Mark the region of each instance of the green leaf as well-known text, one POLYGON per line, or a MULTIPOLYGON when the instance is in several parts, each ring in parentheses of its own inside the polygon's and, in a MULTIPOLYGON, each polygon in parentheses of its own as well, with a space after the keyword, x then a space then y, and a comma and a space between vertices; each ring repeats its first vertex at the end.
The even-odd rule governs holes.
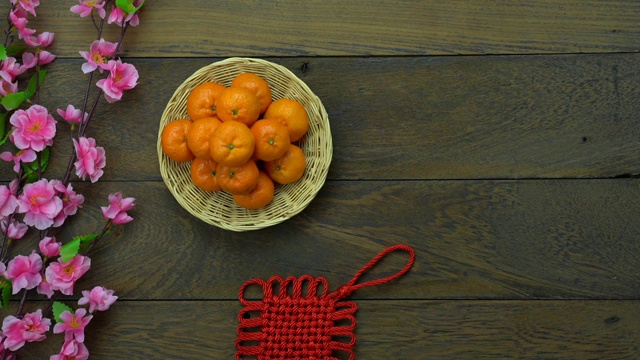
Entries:
POLYGON ((24 163, 22 163, 24 171, 27 173, 37 172, 38 168, 38 161, 37 159, 32 162, 24 163))
POLYGON ((39 180, 39 178, 37 174, 32 172, 33 173, 26 174, 25 183, 26 184, 30 184, 35 182, 39 180))
POLYGON ((9 133, 5 134, 4 139, 3 137, 0 141, 0 146, 4 145, 8 139, 10 135, 11 132, 7 132, 9 133))
MULTIPOLYGON (((84 252, 87 248, 99 235, 100 234, 92 234, 88 235, 77 237, 80 238, 80 252, 84 252)), ((111 231, 107 231, 104 235, 107 235, 111 231)))
POLYGON ((50 149, 51 148, 47 147, 43 149, 40 156, 41 166, 41 172, 44 172, 47 168, 49 163, 50 157, 50 149))
MULTIPOLYGON (((1 114, 0 112, 0 138, 2 138, 5 136, 6 120, 5 122, 7 113, 2 112, 1 114)), ((2 145, 1 143, 0 145, 2 145)))
POLYGON ((42 69, 44 70, 40 70, 38 76, 38 80, 36 80, 36 74, 33 75, 30 80, 27 88, 25 91, 25 96, 27 99, 32 97, 36 92, 38 89, 38 83, 41 87, 43 83, 46 76, 46 70, 42 69))
POLYGON ((8 139, 10 135, 11 132, 8 132, 0 141, 0 146, 4 145, 8 139))
POLYGON ((25 181, 27 184, 35 182, 39 180, 38 165, 37 166, 38 162, 37 160, 32 162, 26 163, 22 163, 22 168, 24 173, 25 181))
POLYGON ((60 253, 60 259, 65 262, 68 261, 78 254, 79 249, 80 245, 80 240, 79 238, 75 238, 73 239, 67 243, 61 246, 60 253))
POLYGON ((137 7, 134 6, 134 1, 132 0, 116 0, 116 6, 121 9, 125 12, 129 14, 133 14, 139 10, 144 4, 145 1, 141 1, 143 2, 137 7))
POLYGON ((8 140, 12 130, 5 132, 7 128, 7 113, 0 113, 0 138, 1 138, 0 142, 0 146, 4 145, 7 141, 8 140))
POLYGON ((62 246, 60 252, 60 256, 61 260, 65 262, 70 260, 80 252, 81 247, 84 249, 95 239, 100 235, 98 234, 88 234, 90 235, 79 236, 75 237, 70 241, 62 246))
POLYGON ((75 313, 73 309, 66 305, 60 302, 56 301, 54 301, 52 306, 54 318, 57 324, 58 323, 62 323, 63 321, 60 317, 60 316, 64 311, 68 311, 72 313, 73 314, 75 313))
POLYGON ((39 173, 39 161, 40 163, 40 173, 44 173, 48 166, 50 157, 50 148, 46 147, 40 152, 38 157, 35 161, 27 163, 22 163, 23 169, 28 178, 33 175, 37 177, 39 173))
POLYGON ((0 287, 2 294, 2 306, 4 309, 8 309, 10 300, 12 293, 12 286, 11 281, 8 280, 4 278, 2 278, 2 284, 0 287))
POLYGON ((12 56, 17 55, 21 53, 26 49, 26 45, 19 44, 15 45, 11 45, 5 49, 8 56, 12 56))
POLYGON ((13 94, 7 94, 0 102, 7 110, 11 110, 16 109, 27 99, 25 92, 20 91, 22 92, 11 93, 13 94))
POLYGON ((0 60, 5 60, 7 57, 7 51, 4 45, 0 45, 0 60))

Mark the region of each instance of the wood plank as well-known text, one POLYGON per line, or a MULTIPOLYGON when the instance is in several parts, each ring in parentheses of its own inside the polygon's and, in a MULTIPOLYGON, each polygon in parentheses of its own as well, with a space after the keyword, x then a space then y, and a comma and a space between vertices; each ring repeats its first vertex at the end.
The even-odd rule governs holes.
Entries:
MULTIPOLYGON (((569 298, 640 299, 640 225, 638 221, 640 189, 640 179, 612 180, 448 181, 329 181, 305 211, 285 222, 259 231, 237 233, 220 229, 201 222, 182 209, 162 182, 77 184, 76 188, 88 199, 80 214, 57 237, 64 241, 72 237, 102 230, 104 220, 98 207, 105 204, 108 193, 118 191, 137 198, 137 207, 131 214, 136 220, 115 232, 114 238, 100 245, 94 256, 93 267, 79 287, 85 288, 100 284, 117 290, 123 299, 235 299, 240 286, 249 279, 308 274, 327 277, 332 290, 346 283, 372 258, 387 246, 405 242, 416 249, 417 261, 409 275, 392 283, 359 290, 353 296, 357 298, 428 299, 473 298, 502 299, 546 299, 569 298)), ((393 274, 407 262, 406 256, 394 254, 367 278, 393 274)), ((24 240, 16 244, 16 252, 29 253, 34 241, 24 240)))
MULTIPOLYGON (((546 359, 634 359, 640 357, 640 303, 632 301, 358 301, 356 358, 373 360, 382 359, 485 359, 511 358, 546 359)), ((93 359, 114 359, 126 354, 128 359, 232 359, 235 353, 237 314, 241 307, 237 302, 190 301, 186 302, 119 302, 106 313, 97 314, 88 327, 86 343, 93 359)), ((60 343, 52 338, 42 343, 28 344, 20 354, 25 358, 42 359, 57 351, 60 343)))
MULTIPOLYGON (((607 177, 640 173, 640 158, 636 155, 640 144, 640 129, 637 125, 637 111, 640 106, 640 75, 637 70, 640 65, 640 54, 611 55, 483 57, 331 58, 273 58, 269 59, 290 69, 303 79, 322 100, 329 114, 334 144, 334 158, 329 175, 329 179, 437 179, 607 177), (310 64, 305 75, 300 69, 304 62, 310 64)), ((109 105, 103 100, 89 132, 107 151, 106 180, 160 180, 156 148, 159 121, 165 106, 180 83, 198 69, 220 59, 130 59, 141 70, 140 86, 125 95, 123 102, 109 105), (175 71, 159 73, 157 69, 170 67, 175 71)), ((55 108, 65 108, 67 104, 81 105, 87 77, 80 74, 80 60, 58 60, 51 68, 43 89, 42 102, 55 113, 55 108)), ((64 173, 71 146, 61 141, 52 163, 51 176, 64 173)), ((0 178, 5 181, 11 178, 9 167, 1 166, 0 178)), ((68 126, 61 122, 58 126, 61 140, 68 134, 68 126)))
MULTIPOLYGON (((368 1, 366 7, 357 2, 306 0, 259 2, 247 0, 223 3, 188 0, 176 1, 158 0, 145 5, 140 27, 132 29, 123 49, 127 56, 148 57, 305 56, 486 54, 509 54, 621 52, 638 51, 640 47, 640 26, 637 21, 640 11, 640 4, 634 0, 545 0, 523 3, 517 0, 495 2, 490 0, 454 1, 425 0, 421 1, 396 1, 382 0, 368 1)), ((69 12, 71 2, 43 2, 38 11, 40 16, 30 25, 41 31, 54 31, 57 36, 53 52, 65 57, 74 57, 96 37, 92 22, 69 12)), ((106 34, 107 39, 116 39, 116 26, 111 26, 106 34)))

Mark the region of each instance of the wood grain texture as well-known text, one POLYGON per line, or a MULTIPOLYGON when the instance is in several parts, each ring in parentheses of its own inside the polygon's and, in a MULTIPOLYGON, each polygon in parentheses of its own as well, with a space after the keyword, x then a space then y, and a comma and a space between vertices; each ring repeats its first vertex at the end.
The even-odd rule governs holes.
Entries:
MULTIPOLYGON (((359 290, 352 296, 367 299, 447 299, 451 298, 526 299, 582 298, 589 299, 640 299, 640 242, 640 223, 636 221, 639 211, 640 181, 636 179, 613 180, 483 181, 404 181, 328 182, 306 210, 284 223, 258 231, 239 233, 225 231, 198 221, 179 206, 162 182, 104 183, 89 188, 89 184, 77 184, 76 188, 88 199, 76 221, 71 221, 58 238, 64 242, 72 236, 99 231, 104 222, 98 206, 105 204, 108 193, 118 191, 137 198, 138 205, 132 213, 135 221, 116 231, 114 237, 97 248, 92 269, 82 280, 80 287, 87 288, 100 284, 117 290, 123 299, 235 299, 241 283, 253 278, 309 274, 326 277, 333 289, 348 282, 362 266, 387 246, 405 242, 416 249, 417 261, 409 275, 393 283, 359 290)), ((403 267, 407 259, 399 254, 391 257, 365 279, 392 274, 403 267)), ((16 244, 16 251, 27 254, 34 243, 26 240, 16 244)))
MULTIPOLYGON (((637 125, 637 114, 640 107, 640 54, 619 55, 378 58, 268 58, 294 71, 321 98, 329 115, 334 145, 334 158, 329 175, 329 179, 436 179, 609 177, 640 173, 640 129, 637 125), (309 70, 303 74, 300 68, 306 61, 309 70)), ((220 59, 129 59, 140 69, 140 86, 126 94, 123 101, 111 106, 103 100, 89 132, 108 153, 105 180, 160 180, 156 148, 158 128, 162 112, 178 85, 198 69, 220 59), (173 69, 168 72, 157 72, 158 68, 173 69)), ((51 68, 43 89, 42 102, 54 112, 70 103, 80 107, 87 78, 80 74, 80 60, 57 60, 51 68)), ((59 142, 51 168, 51 174, 63 174, 71 147, 66 140, 69 127, 58 117, 59 142)), ((10 167, 2 167, 1 180, 10 180, 10 167)))
MULTIPOLYGON (((483 0, 464 1, 412 0, 395 1, 383 0, 368 1, 366 5, 356 2, 312 0, 264 1, 245 0, 220 3, 208 1, 188 0, 177 1, 157 0, 145 5, 140 27, 132 29, 123 49, 125 56, 165 57, 290 56, 399 55, 488 54, 628 52, 640 50, 640 4, 634 0, 550 0, 523 2, 516 0, 499 1, 483 0)), ((42 4, 39 11, 48 16, 36 19, 31 26, 56 33, 54 52, 65 57, 78 57, 78 51, 95 38, 95 30, 90 20, 79 18, 68 10, 74 1, 53 1, 42 4)), ((115 39, 117 27, 111 26, 105 37, 115 39)))
MULTIPOLYGON (((466 301, 358 301, 356 336, 358 341, 355 346, 356 358, 371 360, 404 359, 585 359, 611 360, 634 359, 640 357, 640 328, 637 320, 640 316, 640 304, 636 301, 466 301)), ((119 302, 106 313, 97 315, 87 328, 90 333, 86 341, 93 359, 117 359, 126 354, 127 359, 233 359, 235 352, 237 314, 241 307, 238 302, 189 301, 185 302, 126 302, 119 302)), ((29 359, 44 359, 58 350, 59 341, 49 341, 28 346, 20 354, 29 359)), ((55 335, 61 341, 63 336, 55 335)))
MULTIPOLYGON (((247 279, 306 274, 327 277, 332 290, 349 281, 362 266, 387 246, 405 242, 416 250, 417 262, 405 277, 373 288, 360 289, 351 296, 359 304, 356 354, 358 359, 636 359, 640 357, 640 178, 640 128, 637 124, 640 101, 640 4, 637 0, 441 1, 374 0, 365 2, 309 0, 207 2, 158 0, 146 2, 141 27, 130 29, 121 54, 140 70, 140 84, 113 107, 102 101, 91 134, 108 153, 106 173, 99 184, 72 183, 88 200, 80 211, 57 236, 60 241, 102 229, 104 221, 99 207, 107 204, 107 194, 117 191, 137 199, 133 222, 116 230, 92 255, 92 270, 76 284, 76 292, 99 285, 116 290, 120 300, 108 313, 95 314, 87 341, 93 359, 232 359, 237 322, 239 288, 247 279), (201 223, 180 207, 160 179, 156 150, 160 113, 178 85, 199 68, 229 56, 262 57, 291 69, 324 101, 331 123, 335 151, 328 181, 309 207, 289 221, 260 231, 234 233, 201 223)), ((60 58, 51 66, 41 97, 52 113, 70 103, 79 107, 85 87, 78 50, 86 50, 95 37, 92 22, 69 12, 71 1, 43 1, 29 27, 57 33, 53 50, 60 58)), ((45 359, 58 351, 63 336, 53 334, 48 341, 28 345, 20 353, 22 359, 45 359)), ((396 273, 408 259, 395 253, 364 277, 363 281, 396 273)), ((70 143, 57 142, 48 178, 61 176, 71 149, 70 143)), ((26 254, 36 247, 35 233, 15 244, 12 253, 26 254)), ((5 184, 13 175, 2 165, 0 181, 5 184)), ((111 25, 104 36, 114 40, 117 29, 111 25)), ((60 136, 69 131, 65 124, 59 123, 60 136)), ((32 297, 29 309, 41 304, 32 297)))

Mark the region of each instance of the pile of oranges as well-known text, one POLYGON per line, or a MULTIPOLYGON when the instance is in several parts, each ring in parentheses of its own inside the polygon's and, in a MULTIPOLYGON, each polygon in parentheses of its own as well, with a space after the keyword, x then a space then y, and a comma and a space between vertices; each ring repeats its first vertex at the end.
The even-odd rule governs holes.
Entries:
POLYGON ((251 72, 245 72, 236 76, 228 87, 214 82, 205 82, 195 87, 188 95, 186 109, 189 117, 172 121, 164 127, 161 136, 161 146, 165 155, 177 162, 191 162, 190 169, 191 179, 196 187, 206 191, 226 191, 232 194, 236 204, 247 209, 259 209, 273 201, 276 184, 289 184, 298 180, 304 175, 306 160, 303 151, 294 143, 304 137, 309 127, 308 115, 303 105, 296 100, 283 98, 273 101, 270 86, 265 79, 251 72))

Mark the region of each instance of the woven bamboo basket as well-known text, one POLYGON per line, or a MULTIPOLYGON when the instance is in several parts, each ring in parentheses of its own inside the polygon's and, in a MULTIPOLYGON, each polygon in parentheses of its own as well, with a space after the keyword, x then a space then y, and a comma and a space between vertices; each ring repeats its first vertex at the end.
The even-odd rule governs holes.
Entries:
POLYGON ((285 67, 261 59, 245 58, 230 58, 201 68, 183 82, 176 90, 166 107, 162 115, 159 128, 157 147, 161 175, 167 187, 181 206, 194 216, 209 224, 233 231, 244 231, 260 229, 280 223, 298 214, 311 202, 325 182, 332 156, 332 141, 328 116, 320 99, 310 90, 308 86, 285 67), (264 208, 257 210, 249 210, 236 205, 231 194, 224 191, 210 192, 201 190, 191 183, 190 172, 190 162, 179 163, 168 158, 162 151, 160 139, 161 132, 165 125, 174 120, 188 117, 186 110, 186 100, 190 91, 196 86, 208 80, 229 86, 234 77, 243 72, 252 72, 263 77, 271 86, 273 100, 288 98, 297 100, 303 104, 308 113, 310 125, 307 134, 295 144, 301 147, 306 157, 306 169, 302 178, 294 183, 283 185, 277 185, 273 201, 264 208))

